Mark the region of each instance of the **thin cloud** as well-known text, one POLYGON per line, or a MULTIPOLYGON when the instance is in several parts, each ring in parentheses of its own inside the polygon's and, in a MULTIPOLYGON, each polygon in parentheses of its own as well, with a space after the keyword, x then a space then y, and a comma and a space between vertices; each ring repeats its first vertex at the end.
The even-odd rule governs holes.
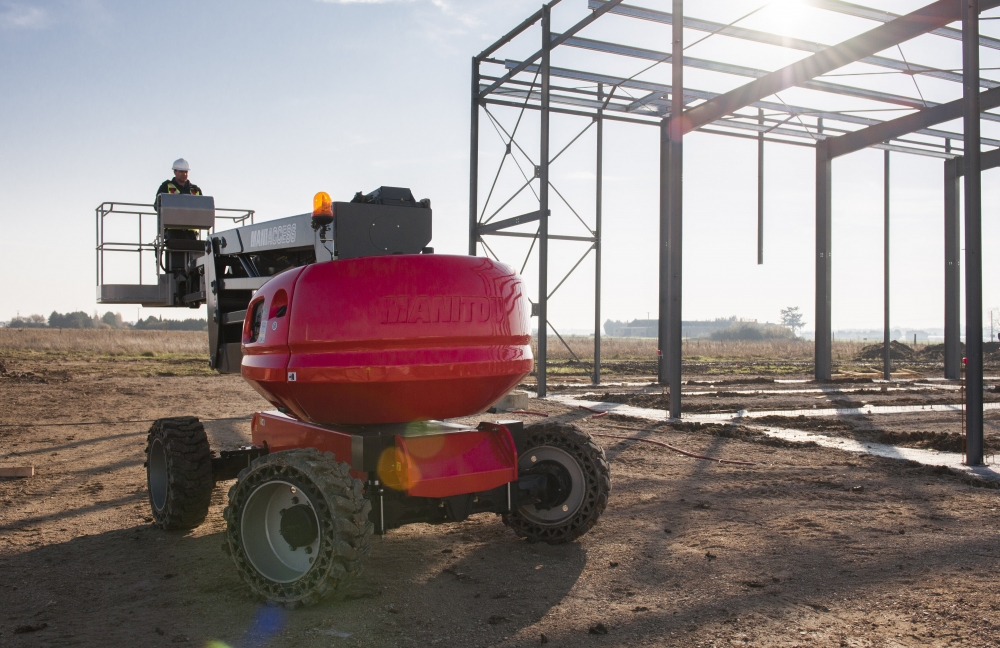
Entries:
POLYGON ((48 14, 42 8, 15 3, 4 3, 0 9, 0 27, 7 29, 37 29, 45 27, 48 23, 48 14))

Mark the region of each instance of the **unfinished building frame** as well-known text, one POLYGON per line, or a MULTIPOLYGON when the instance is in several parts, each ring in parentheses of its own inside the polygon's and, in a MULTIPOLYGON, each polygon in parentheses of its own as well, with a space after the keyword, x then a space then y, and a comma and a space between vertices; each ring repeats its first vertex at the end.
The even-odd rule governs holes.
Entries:
MULTIPOLYGON (((606 120, 657 126, 660 145, 659 318, 660 382, 669 386, 671 418, 681 416, 683 165, 683 136, 693 131, 757 140, 758 148, 758 263, 763 262, 763 150, 765 143, 814 147, 816 156, 815 379, 830 380, 832 373, 831 234, 833 159, 868 147, 885 150, 884 373, 889 378, 889 288, 888 283, 889 151, 943 159, 945 168, 945 378, 959 378, 961 255, 958 182, 964 178, 967 375, 968 385, 968 464, 982 464, 982 348, 981 169, 1000 164, 993 150, 980 157, 981 146, 1000 147, 1000 141, 980 137, 980 119, 1000 122, 1000 115, 986 111, 1000 105, 1000 83, 980 76, 979 47, 1000 49, 1000 40, 979 36, 979 13, 1000 6, 1000 0, 938 0, 903 16, 838 0, 801 0, 816 8, 876 21, 878 26, 832 46, 751 29, 684 16, 683 0, 672 0, 671 12, 625 4, 623 0, 588 0, 589 15, 559 34, 552 31, 553 0, 472 59, 470 154, 469 253, 494 255, 484 236, 507 236, 530 240, 525 264, 537 247, 539 281, 535 313, 538 318, 537 395, 546 396, 550 298, 566 279, 549 290, 549 241, 590 243, 573 272, 591 251, 595 252, 594 383, 600 383, 601 235, 603 165, 603 124, 606 120), (579 138, 580 134, 554 156, 550 156, 550 121, 555 114, 588 117, 597 130, 595 157, 595 220, 589 237, 550 232, 550 164, 579 138), (490 110, 519 110, 518 124, 528 110, 539 115, 539 161, 515 196, 538 179, 538 210, 497 220, 513 196, 487 217, 486 212, 504 162, 514 147, 523 153, 516 131, 503 129, 490 110), (962 85, 962 98, 942 104, 819 78, 855 61, 903 74, 927 76, 962 85), (809 55, 781 69, 770 71, 685 55, 684 29, 802 51, 809 55), (650 82, 595 72, 552 66, 551 55, 556 48, 573 48, 650 63, 671 65, 671 84, 650 82), (581 30, 610 14, 669 26, 670 49, 662 51, 580 37, 581 30), (854 114, 874 110, 838 111, 797 106, 767 99, 793 86, 915 111, 889 122, 854 114), (877 54, 925 34, 962 41, 962 72, 923 66, 877 54), (502 132, 507 147, 485 201, 480 201, 480 119, 484 114, 502 132), (717 93, 683 85, 685 67, 754 79, 728 92, 717 93), (534 54, 518 61, 493 56, 540 21, 541 39, 534 54), (962 117, 962 133, 940 130, 934 126, 962 117), (510 230, 525 223, 538 223, 534 232, 510 230), (960 20, 961 30, 947 26, 960 20)), ((580 215, 556 192, 569 209, 580 215)))

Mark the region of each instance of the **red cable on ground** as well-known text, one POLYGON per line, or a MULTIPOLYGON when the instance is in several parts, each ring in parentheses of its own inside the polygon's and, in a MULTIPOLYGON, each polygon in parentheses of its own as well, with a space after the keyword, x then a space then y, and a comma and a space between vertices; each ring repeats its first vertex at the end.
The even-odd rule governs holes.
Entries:
POLYGON ((577 407, 579 408, 594 413, 594 415, 588 418, 596 418, 608 415, 610 411, 604 410, 599 410, 582 405, 577 407))
POLYGON ((519 414, 523 414, 536 416, 543 417, 548 417, 548 414, 539 412, 523 410, 512 410, 511 413, 519 414))
POLYGON ((632 441, 646 442, 664 447, 689 457, 729 464, 752 466, 756 463, 734 460, 727 460, 691 453, 663 442, 651 439, 636 437, 595 433, 591 433, 591 436, 613 438, 632 441))

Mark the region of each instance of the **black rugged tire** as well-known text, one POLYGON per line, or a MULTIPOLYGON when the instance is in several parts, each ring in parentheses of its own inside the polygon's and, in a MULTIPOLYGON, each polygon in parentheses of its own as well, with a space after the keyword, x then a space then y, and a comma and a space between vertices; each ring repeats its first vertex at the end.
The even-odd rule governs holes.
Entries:
POLYGON ((222 513, 227 523, 226 536, 227 547, 241 576, 254 593, 270 603, 290 609, 312 605, 346 585, 362 570, 363 559, 369 555, 373 526, 369 519, 372 504, 364 495, 362 482, 350 475, 350 465, 336 461, 333 453, 310 449, 298 449, 269 454, 258 458, 241 472, 228 494, 229 503, 222 513), (274 582, 257 571, 246 555, 241 536, 241 518, 248 498, 260 486, 272 480, 288 481, 297 485, 313 504, 318 517, 320 542, 315 561, 303 575, 289 583, 274 582))
POLYGON ((214 484, 212 476, 211 453, 208 440, 202 423, 195 417, 175 417, 156 420, 148 431, 146 449, 147 487, 154 524, 158 527, 167 530, 189 529, 199 526, 207 516, 214 484), (159 464, 155 456, 151 462, 150 451, 160 452, 159 464))
POLYGON ((503 522, 519 536, 533 542, 543 541, 553 545, 567 543, 578 538, 594 527, 607 505, 611 489, 610 470, 603 448, 594 442, 590 435, 571 424, 556 422, 544 422, 526 427, 528 438, 526 448, 522 455, 526 455, 529 451, 546 446, 558 448, 570 454, 582 470, 586 484, 582 503, 572 516, 548 525, 527 518, 518 510, 502 515, 503 522))

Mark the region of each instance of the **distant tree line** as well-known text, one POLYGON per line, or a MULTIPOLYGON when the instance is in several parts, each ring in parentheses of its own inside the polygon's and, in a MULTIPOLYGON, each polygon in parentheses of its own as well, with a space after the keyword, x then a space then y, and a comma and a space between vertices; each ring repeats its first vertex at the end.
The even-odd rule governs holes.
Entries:
POLYGON ((10 328, 108 329, 161 330, 176 330, 199 331, 207 329, 207 321, 203 319, 167 320, 151 316, 134 324, 123 321, 120 313, 107 312, 101 317, 96 311, 92 316, 82 311, 63 313, 53 311, 47 319, 42 315, 37 314, 14 317, 6 326, 10 328))

